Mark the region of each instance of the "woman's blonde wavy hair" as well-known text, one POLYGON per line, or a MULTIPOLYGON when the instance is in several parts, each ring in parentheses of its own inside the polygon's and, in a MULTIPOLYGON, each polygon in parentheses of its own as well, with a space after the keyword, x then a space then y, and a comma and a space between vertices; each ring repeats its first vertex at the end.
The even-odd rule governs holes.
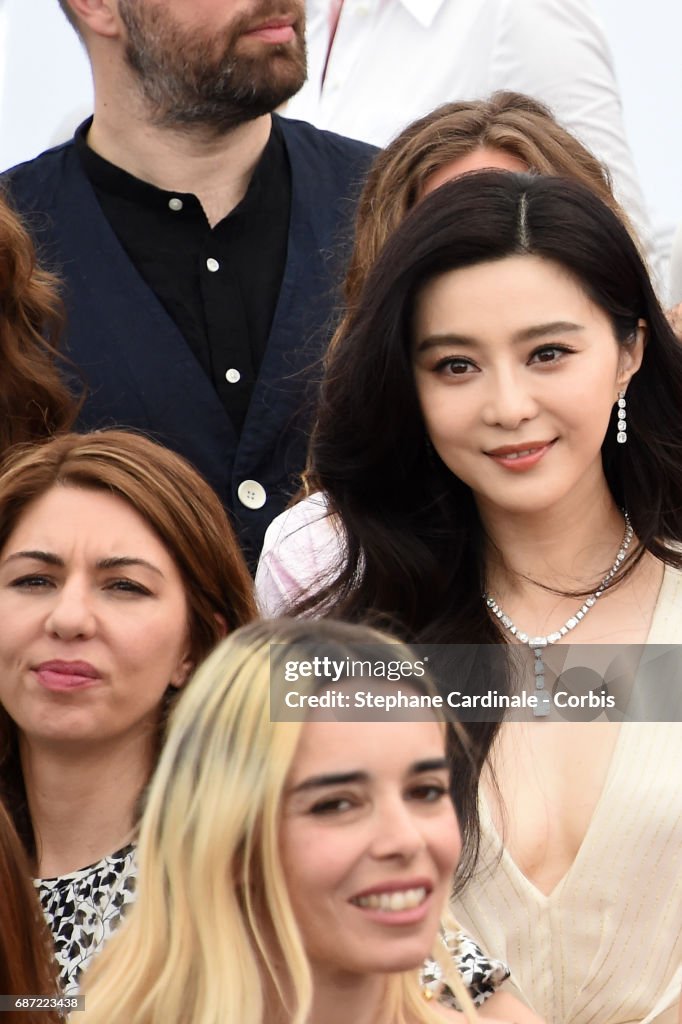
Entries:
POLYGON ((498 91, 488 99, 444 104, 405 128, 374 161, 357 207, 354 249, 344 285, 346 303, 351 306, 357 302, 366 278, 385 242, 423 195, 429 178, 449 164, 482 148, 498 150, 517 158, 533 173, 565 178, 583 184, 613 210, 634 237, 634 231, 625 213, 614 197, 608 169, 574 136, 560 125, 548 107, 532 97, 510 91, 498 91))
MULTIPOLYGON (((309 659, 323 651, 336 659, 357 656, 358 645, 378 645, 391 659, 414 660, 407 648, 366 627, 337 623, 282 620, 248 625, 224 641, 201 667, 174 710, 167 740, 149 793, 140 833, 138 899, 129 916, 84 978, 86 1013, 79 1013, 79 1024, 273 1024, 306 1024, 313 999, 311 972, 287 890, 279 853, 279 832, 283 791, 296 751, 303 722, 271 720, 271 679, 284 679, 284 664, 291 659, 309 659)), ((388 977, 385 1006, 390 1024, 437 1024, 443 1017, 424 1000, 417 970, 388 977)), ((460 977, 446 977, 471 1015, 474 1013, 460 977)), ((296 689, 311 692, 320 684, 301 678, 296 689)))

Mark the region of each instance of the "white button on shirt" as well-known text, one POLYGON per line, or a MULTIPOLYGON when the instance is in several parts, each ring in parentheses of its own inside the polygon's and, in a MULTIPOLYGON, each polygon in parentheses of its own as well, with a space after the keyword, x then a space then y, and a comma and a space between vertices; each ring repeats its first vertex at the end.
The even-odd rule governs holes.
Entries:
POLYGON ((661 280, 661 253, 655 253, 642 195, 623 127, 620 99, 608 45, 590 0, 347 0, 343 3, 321 90, 329 40, 329 0, 306 0, 309 75, 306 84, 287 104, 286 115, 311 122, 316 126, 383 146, 409 123, 445 102, 481 99, 500 89, 524 92, 549 105, 562 125, 575 134, 610 170, 617 193, 641 236, 661 280))
POLYGON ((261 508, 265 505, 267 497, 266 491, 260 483, 254 480, 245 480, 238 486, 237 495, 240 501, 247 509, 256 510, 261 508))
POLYGON ((216 259, 212 258, 207 258, 206 263, 207 269, 211 272, 217 272, 220 268, 220 264, 216 259))
POLYGON ((225 376, 226 381, 233 384, 239 382, 241 378, 241 373, 235 368, 231 368, 226 371, 225 376))
POLYGON ((182 210, 184 205, 182 200, 178 197, 174 197, 169 200, 168 205, 172 211, 177 212, 182 210))

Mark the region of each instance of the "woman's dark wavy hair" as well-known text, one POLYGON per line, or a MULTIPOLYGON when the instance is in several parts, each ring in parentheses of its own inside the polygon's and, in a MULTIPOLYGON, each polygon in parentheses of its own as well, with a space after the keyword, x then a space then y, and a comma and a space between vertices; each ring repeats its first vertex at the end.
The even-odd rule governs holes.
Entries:
POLYGON ((322 591, 299 602, 296 611, 318 611, 352 620, 378 617, 406 640, 439 643, 501 643, 505 639, 480 598, 485 589, 485 535, 471 491, 430 450, 416 392, 412 359, 412 320, 416 294, 427 281, 446 271, 527 253, 552 261, 569 272, 611 321, 619 345, 631 343, 640 318, 648 324, 644 362, 628 386, 628 444, 616 444, 615 411, 601 449, 605 474, 616 503, 628 511, 641 547, 666 563, 682 567, 682 553, 670 546, 682 539, 682 351, 659 305, 638 250, 619 218, 585 187, 567 180, 490 171, 467 175, 438 189, 410 212, 382 251, 328 363, 311 448, 312 470, 341 521, 348 553, 339 577, 322 591))

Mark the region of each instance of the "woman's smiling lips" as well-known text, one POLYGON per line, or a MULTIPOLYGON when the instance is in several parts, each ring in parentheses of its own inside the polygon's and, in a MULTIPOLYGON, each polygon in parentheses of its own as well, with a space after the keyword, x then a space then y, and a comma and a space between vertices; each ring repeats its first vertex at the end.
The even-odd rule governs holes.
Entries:
POLYGON ((395 925, 410 924, 420 921, 426 914, 433 885, 429 879, 417 878, 378 884, 354 896, 349 902, 373 920, 395 925))
POLYGON ((96 684, 101 678, 99 671, 87 662, 79 661, 72 661, 52 660, 41 664, 34 670, 41 686, 52 691, 70 691, 89 687, 96 684))
POLYGON ((529 469, 536 465, 553 446, 556 442, 557 438, 547 441, 537 441, 533 440, 519 444, 502 446, 483 452, 499 465, 514 472, 521 472, 529 469))

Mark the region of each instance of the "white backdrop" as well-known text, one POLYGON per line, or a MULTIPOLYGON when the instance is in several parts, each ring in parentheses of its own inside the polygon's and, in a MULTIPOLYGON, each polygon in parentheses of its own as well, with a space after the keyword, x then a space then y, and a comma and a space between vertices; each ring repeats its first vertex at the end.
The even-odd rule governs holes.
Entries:
MULTIPOLYGON (((682 61, 680 57, 680 41, 682 37, 682 4, 673 0, 646 0, 645 4, 630 0, 592 0, 602 18, 612 50, 623 102, 625 125, 654 227, 670 243, 676 226, 682 221, 682 61)), ((682 301, 682 294, 675 294, 674 301, 682 301)))
POLYGON ((88 63, 78 38, 60 10, 57 0, 0 0, 0 17, 3 28, 0 45, 0 170, 32 156, 69 136, 74 128, 92 109, 92 86, 88 63))
MULTIPOLYGON (((682 4, 666 0, 648 0, 644 5, 631 0, 592 0, 604 22, 613 52, 623 100, 626 127, 655 230, 669 242, 675 227, 682 219, 682 61, 679 55, 682 32, 682 4)), ((91 83, 88 65, 77 38, 60 11, 57 0, 0 0, 0 169, 24 160, 66 137, 91 108, 91 83)))

